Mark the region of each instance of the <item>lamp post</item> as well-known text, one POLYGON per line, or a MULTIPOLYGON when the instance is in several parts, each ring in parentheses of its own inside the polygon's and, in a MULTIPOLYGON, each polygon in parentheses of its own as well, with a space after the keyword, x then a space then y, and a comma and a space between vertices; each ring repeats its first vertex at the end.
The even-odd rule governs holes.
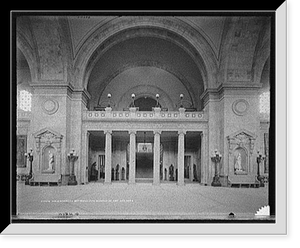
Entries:
POLYGON ((30 163, 29 172, 28 176, 27 176, 25 181, 25 185, 29 185, 30 184, 29 181, 32 177, 33 176, 32 169, 33 153, 33 151, 31 147, 30 150, 28 153, 25 153, 25 157, 29 160, 30 163))
POLYGON ((214 186, 221 186, 221 184, 219 178, 219 165, 222 158, 222 156, 217 150, 216 148, 215 153, 212 154, 211 159, 215 164, 215 175, 213 179, 213 181, 211 185, 214 186))
POLYGON ((134 92, 131 96, 132 100, 132 106, 130 107, 135 107, 134 98, 135 100, 135 95, 134 92))
POLYGON ((111 101, 110 103, 111 98, 111 94, 109 92, 107 96, 108 98, 108 107, 111 107, 111 101))
POLYGON ((77 159, 78 159, 78 155, 76 155, 75 151, 73 148, 71 152, 67 154, 68 159, 70 163, 71 173, 70 171, 70 176, 68 181, 68 185, 77 185, 76 177, 74 173, 74 164, 77 159))
POLYGON ((159 96, 160 98, 159 94, 156 94, 156 106, 158 109, 159 105, 159 96))
POLYGON ((183 99, 184 95, 182 94, 180 94, 180 108, 183 108, 183 99))
POLYGON ((259 187, 260 185, 260 187, 264 187, 264 183, 263 179, 264 179, 260 174, 260 164, 263 160, 264 162, 265 156, 260 153, 260 151, 257 151, 258 155, 257 153, 257 179, 260 183, 259 187))

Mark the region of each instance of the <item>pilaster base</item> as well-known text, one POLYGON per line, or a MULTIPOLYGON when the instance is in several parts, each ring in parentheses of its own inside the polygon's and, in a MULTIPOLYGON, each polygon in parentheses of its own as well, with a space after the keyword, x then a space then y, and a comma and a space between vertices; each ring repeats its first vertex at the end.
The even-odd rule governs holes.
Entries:
POLYGON ((214 176, 213 181, 211 185, 212 186, 216 187, 220 187, 223 185, 221 185, 219 177, 214 176))
POLYGON ((77 185, 76 176, 74 175, 70 175, 68 183, 68 185, 77 185))
POLYGON ((264 177, 260 176, 257 176, 257 179, 259 183, 259 187, 264 187, 264 177))

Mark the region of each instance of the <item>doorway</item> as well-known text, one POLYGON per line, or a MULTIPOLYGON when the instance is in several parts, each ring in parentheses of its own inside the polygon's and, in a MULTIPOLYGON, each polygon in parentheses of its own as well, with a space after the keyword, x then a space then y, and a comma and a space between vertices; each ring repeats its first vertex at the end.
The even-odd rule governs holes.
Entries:
POLYGON ((136 179, 152 179, 153 177, 153 153, 137 153, 136 162, 136 179))
POLYGON ((161 105, 154 99, 150 97, 144 96, 146 97, 141 97, 135 100, 135 106, 139 108, 139 111, 152 111, 152 108, 155 107, 161 107, 161 105))

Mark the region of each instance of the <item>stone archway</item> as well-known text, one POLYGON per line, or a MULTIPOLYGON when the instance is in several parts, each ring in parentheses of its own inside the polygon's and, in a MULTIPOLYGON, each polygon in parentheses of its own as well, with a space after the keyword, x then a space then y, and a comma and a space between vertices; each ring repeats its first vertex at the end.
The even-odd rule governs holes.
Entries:
POLYGON ((216 57, 207 40, 200 33, 196 31, 189 25, 175 18, 153 17, 120 17, 110 21, 98 28, 86 41, 82 46, 80 50, 77 54, 74 67, 76 72, 76 83, 78 88, 87 88, 89 75, 94 65, 104 52, 116 43, 134 36, 141 35, 155 36, 172 41, 183 48, 194 60, 202 74, 204 83, 204 88, 211 88, 216 87, 216 78, 218 63, 216 57), (127 33, 132 31, 135 31, 131 35, 127 33))
MULTIPOLYGON (((139 67, 152 67, 156 68, 161 69, 171 74, 177 78, 184 86, 186 89, 187 94, 188 92, 188 97, 194 107, 198 105, 198 100, 192 87, 188 80, 179 72, 163 64, 158 61, 149 60, 145 60, 143 61, 137 61, 125 64, 124 66, 110 75, 102 81, 98 83, 102 85, 102 90, 97 94, 99 94, 98 105, 101 105, 100 102, 101 97, 105 89, 113 79, 119 75, 123 72, 129 69, 139 67)), ((153 92, 153 93, 155 97, 155 93, 153 92)), ((172 105, 175 107, 174 103, 172 105)), ((138 92, 133 92, 136 93, 140 93, 138 92)))
POLYGON ((38 80, 38 65, 37 61, 36 56, 33 49, 32 49, 30 45, 24 37, 20 32, 17 32, 17 47, 23 54, 28 64, 30 72, 31 80, 33 82, 37 82, 38 80))

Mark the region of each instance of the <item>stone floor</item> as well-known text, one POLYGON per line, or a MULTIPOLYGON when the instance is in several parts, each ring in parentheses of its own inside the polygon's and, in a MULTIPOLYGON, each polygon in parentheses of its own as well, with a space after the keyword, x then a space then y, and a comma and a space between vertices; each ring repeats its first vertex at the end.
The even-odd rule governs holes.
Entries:
POLYGON ((150 183, 137 183, 133 185, 129 185, 126 183, 113 183, 109 185, 98 183, 90 183, 86 185, 68 186, 29 186, 22 183, 17 183, 17 204, 18 218, 52 218, 109 219, 195 219, 228 218, 228 214, 232 212, 239 218, 253 218, 256 212, 262 207, 268 205, 268 187, 258 188, 231 188, 204 186, 197 184, 187 184, 184 186, 178 186, 174 183, 166 183, 155 186, 150 183))

